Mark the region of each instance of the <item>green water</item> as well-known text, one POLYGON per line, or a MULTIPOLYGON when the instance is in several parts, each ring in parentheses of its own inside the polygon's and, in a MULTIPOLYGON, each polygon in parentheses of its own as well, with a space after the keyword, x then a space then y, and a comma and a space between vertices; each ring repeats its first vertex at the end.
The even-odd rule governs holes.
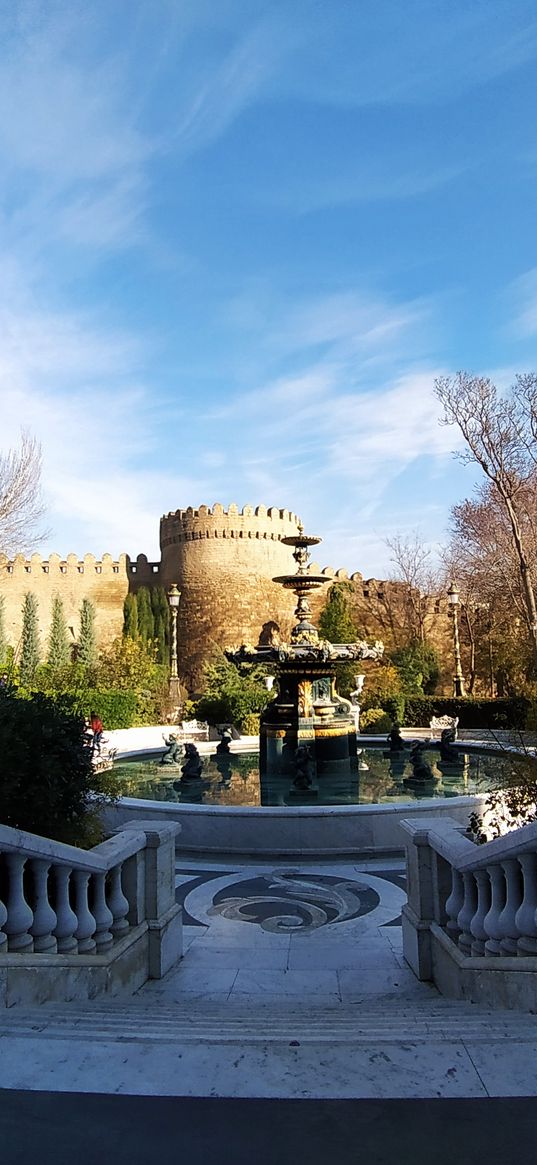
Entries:
POLYGON ((124 796, 156 801, 228 806, 315 805, 402 803, 434 797, 444 798, 483 792, 501 782, 502 768, 507 762, 502 758, 481 754, 460 754, 455 765, 441 761, 439 751, 431 750, 426 753, 436 779, 417 785, 412 778, 412 769, 407 756, 399 754, 392 755, 379 749, 366 749, 359 758, 360 768, 344 775, 325 776, 316 781, 313 791, 302 795, 292 788, 292 777, 260 777, 258 753, 231 754, 228 758, 204 757, 202 777, 198 782, 180 782, 181 774, 180 767, 160 766, 159 757, 117 762, 113 769, 121 777, 124 796))

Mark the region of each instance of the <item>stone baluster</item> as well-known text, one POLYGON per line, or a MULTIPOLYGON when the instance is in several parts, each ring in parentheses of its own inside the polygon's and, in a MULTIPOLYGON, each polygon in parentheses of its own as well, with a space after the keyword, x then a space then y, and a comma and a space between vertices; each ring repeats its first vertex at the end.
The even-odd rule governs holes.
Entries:
POLYGON ((33 911, 26 900, 24 892, 24 869, 26 862, 26 857, 18 853, 7 853, 5 857, 8 874, 7 917, 4 923, 4 930, 8 937, 8 951, 31 953, 33 949, 33 938, 30 931, 33 921, 33 911))
POLYGON ((445 908, 447 916, 446 930, 451 939, 456 943, 460 932, 458 924, 458 916, 463 906, 464 898, 464 889, 462 876, 458 870, 452 867, 452 885, 451 892, 445 903, 445 908))
POLYGON ((523 901, 516 913, 515 923, 520 935, 517 944, 518 956, 535 956, 537 951, 537 855, 533 852, 520 854, 518 860, 522 869, 523 885, 523 901))
POLYGON ((0 954, 6 953, 8 941, 7 936, 4 930, 4 925, 7 918, 7 909, 3 901, 0 898, 0 954))
POLYGON ((473 873, 465 871, 462 876, 463 878, 463 891, 464 895, 463 904, 457 918, 457 923, 460 934, 459 933, 458 945, 464 954, 470 954, 473 938, 470 927, 477 908, 477 888, 475 879, 473 873))
POLYGON ((522 875, 519 861, 515 858, 508 858, 501 863, 504 870, 506 882, 506 903, 500 915, 499 921, 502 937, 500 943, 500 951, 502 955, 517 955, 517 943, 520 936, 516 923, 516 914, 522 903, 522 875))
POLYGON ((477 887, 477 908, 470 924, 470 930, 473 937, 471 945, 471 956, 482 956, 485 952, 485 944, 488 936, 484 926, 484 920, 490 908, 491 902, 491 888, 489 875, 487 869, 482 868, 475 871, 474 875, 477 887))
POLYGON ((88 899, 88 885, 90 875, 89 871, 77 869, 74 873, 75 897, 75 910, 78 924, 75 934, 77 940, 79 953, 89 954, 95 952, 96 946, 94 935, 96 928, 96 921, 89 908, 88 899))
POLYGON ((57 916, 49 901, 48 884, 50 861, 43 859, 31 859, 31 869, 33 877, 33 922, 29 932, 33 935, 34 952, 42 952, 57 953, 57 940, 54 933, 57 922, 57 916))
POLYGON ((113 917, 113 921, 110 929, 113 935, 116 939, 122 936, 129 928, 127 917, 129 910, 129 902, 123 892, 122 885, 122 864, 119 864, 110 871, 110 885, 107 897, 108 905, 113 917))
POLYGON ((507 890, 504 869, 499 863, 489 867, 489 873, 491 885, 491 903, 490 908, 483 921, 483 927, 488 937, 485 943, 485 956, 489 957, 501 955, 501 943, 503 932, 500 923, 500 917, 506 903, 507 890))
POLYGON ((112 946, 113 940, 111 929, 113 922, 113 915, 106 902, 105 872, 92 875, 93 895, 92 912, 96 923, 95 940, 98 953, 106 952, 112 946))
POLYGON ((77 917, 70 904, 69 889, 71 873, 71 868, 63 865, 56 865, 54 869, 56 888, 55 908, 57 917, 57 922, 54 931, 57 942, 58 953, 76 953, 78 949, 78 944, 75 936, 78 924, 77 917))

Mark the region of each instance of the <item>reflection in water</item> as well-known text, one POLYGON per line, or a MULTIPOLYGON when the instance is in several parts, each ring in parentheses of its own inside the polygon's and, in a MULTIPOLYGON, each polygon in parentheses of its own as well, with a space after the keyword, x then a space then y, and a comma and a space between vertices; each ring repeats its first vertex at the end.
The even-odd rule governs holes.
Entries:
POLYGON ((406 802, 433 797, 451 797, 485 791, 490 787, 499 785, 505 760, 489 756, 457 754, 455 760, 443 761, 436 750, 426 750, 434 779, 422 782, 415 781, 407 752, 385 752, 380 749, 367 749, 360 758, 368 766, 367 770, 340 770, 315 780, 313 790, 300 791, 294 788, 289 777, 259 776, 257 753, 203 756, 203 767, 200 779, 185 781, 159 764, 159 758, 118 762, 113 769, 122 780, 122 795, 150 800, 194 804, 238 806, 275 805, 341 805, 406 802))

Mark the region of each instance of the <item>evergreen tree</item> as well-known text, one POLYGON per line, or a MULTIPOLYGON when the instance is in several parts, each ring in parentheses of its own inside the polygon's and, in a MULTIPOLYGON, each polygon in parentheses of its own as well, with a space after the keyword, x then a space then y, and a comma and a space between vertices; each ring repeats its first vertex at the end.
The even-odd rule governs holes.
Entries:
POLYGON ((349 584, 339 583, 330 587, 325 605, 319 617, 319 630, 322 636, 332 643, 347 643, 356 641, 358 634, 357 628, 350 609, 350 596, 352 589, 349 584))
POLYGON ((402 688, 405 692, 423 694, 434 694, 438 682, 440 671, 439 655, 431 644, 413 641, 415 642, 391 652, 389 657, 399 673, 402 688))
POLYGON ((141 587, 136 595, 138 615, 138 632, 142 642, 146 643, 154 638, 154 620, 149 591, 147 587, 141 587))
POLYGON ((4 596, 0 596, 0 668, 3 669, 6 667, 8 659, 8 647, 5 624, 5 605, 4 596))
POLYGON ((166 642, 166 631, 164 621, 161 614, 155 615, 154 634, 157 650, 157 661, 161 664, 166 664, 169 662, 168 655, 168 648, 166 642))
POLYGON ((53 599, 51 627, 49 633, 47 663, 53 670, 58 670, 70 662, 70 648, 67 627, 62 599, 56 594, 53 599))
POLYGON ((80 626, 77 657, 79 662, 85 667, 90 667, 95 663, 96 657, 95 610, 95 606, 89 599, 85 598, 80 609, 80 626))
POLYGON ((138 638, 138 609, 136 595, 128 593, 125 599, 123 608, 124 616, 123 635, 134 640, 138 638))
POLYGON ((156 587, 151 590, 150 596, 154 622, 154 635, 157 645, 157 657, 159 662, 165 664, 169 663, 170 644, 169 625, 170 617, 168 600, 164 588, 160 587, 156 587))
POLYGON ((22 640, 20 667, 20 678, 23 685, 28 686, 33 683, 40 660, 40 646, 38 622, 38 604, 36 596, 32 592, 27 592, 24 598, 23 607, 22 640))
MULTIPOLYGON (((358 637, 358 631, 351 612, 350 601, 352 593, 352 586, 348 583, 335 583, 330 587, 325 604, 319 618, 319 629, 321 636, 333 643, 344 643, 355 642, 358 637)), ((337 691, 343 696, 348 696, 355 686, 355 678, 356 666, 340 664, 336 669, 336 683, 337 691)))

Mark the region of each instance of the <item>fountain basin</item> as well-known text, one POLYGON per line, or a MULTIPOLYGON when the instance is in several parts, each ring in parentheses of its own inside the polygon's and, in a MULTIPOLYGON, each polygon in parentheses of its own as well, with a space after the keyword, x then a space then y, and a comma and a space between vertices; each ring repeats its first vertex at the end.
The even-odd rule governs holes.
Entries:
MULTIPOLYGON (((487 794, 483 792, 449 797, 433 796, 387 803, 321 805, 317 804, 245 805, 185 804, 175 801, 157 801, 143 797, 126 797, 105 810, 107 826, 115 828, 128 821, 152 818, 161 821, 178 821, 182 828, 178 840, 179 851, 184 854, 231 855, 265 858, 280 857, 284 858, 351 856, 363 857, 402 853, 403 839, 400 823, 405 818, 447 816, 466 827, 471 813, 484 804, 487 794)), ((142 760, 144 751, 123 747, 120 754, 135 753, 142 760)), ((215 744, 200 745, 200 753, 214 753, 215 744)), ((475 751, 466 742, 460 749, 465 752, 475 751)), ((242 751, 235 746, 243 742, 234 742, 233 753, 242 751)), ((478 753, 486 755, 491 751, 480 748, 478 753)))
POLYGON ((466 827, 471 813, 485 801, 485 795, 474 795, 445 800, 435 798, 395 805, 323 806, 232 807, 193 805, 125 798, 105 810, 105 820, 108 828, 116 828, 128 821, 141 820, 178 821, 182 826, 178 841, 178 851, 185 854, 235 855, 261 858, 284 857, 288 858, 313 857, 356 856, 361 858, 403 853, 404 846, 400 822, 409 817, 427 819, 446 816, 466 827))

